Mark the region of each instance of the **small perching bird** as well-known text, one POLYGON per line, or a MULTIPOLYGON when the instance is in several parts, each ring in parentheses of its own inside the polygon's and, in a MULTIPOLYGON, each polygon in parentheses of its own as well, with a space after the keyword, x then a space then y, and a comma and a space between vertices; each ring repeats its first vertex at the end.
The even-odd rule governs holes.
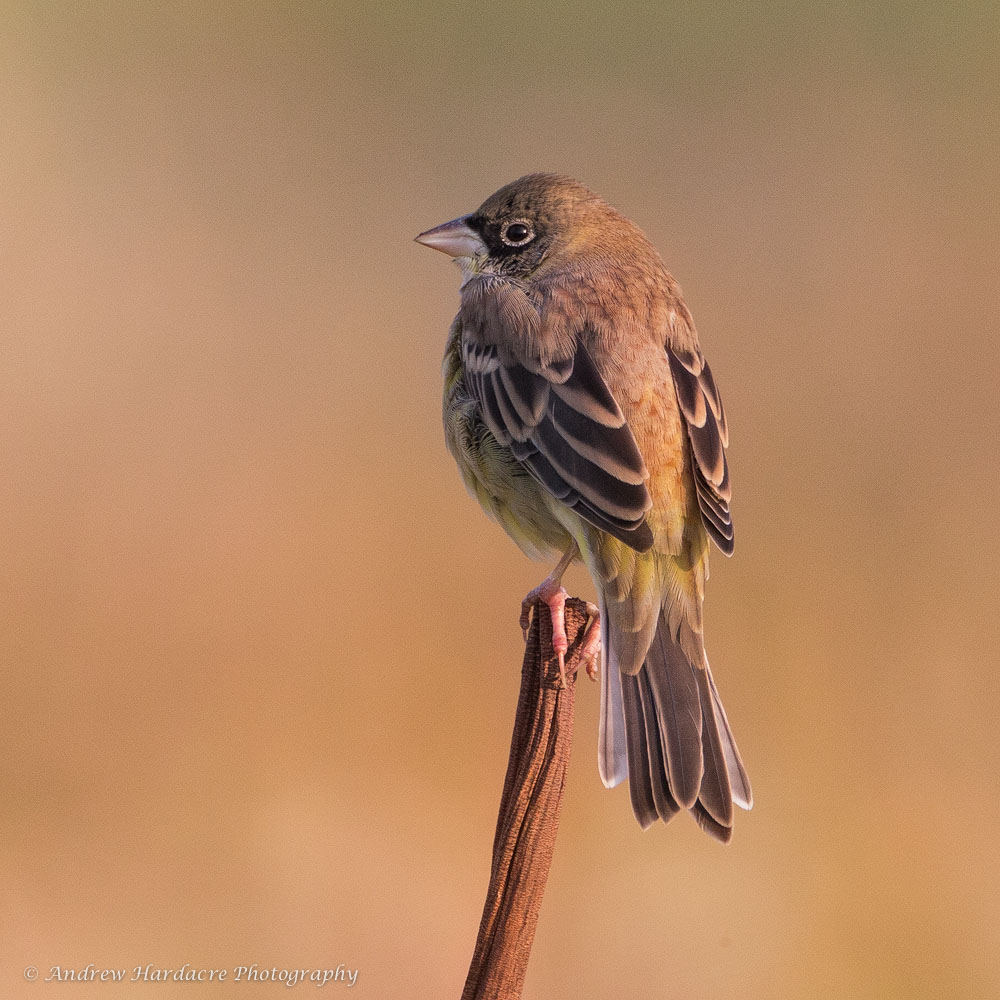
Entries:
POLYGON ((444 362, 444 419, 447 442, 470 492, 531 558, 562 557, 549 577, 524 600, 541 597, 551 609, 555 647, 561 658, 566 648, 561 577, 572 560, 582 557, 598 589, 600 626, 592 625, 584 641, 588 672, 602 650, 599 773, 608 788, 628 778, 633 811, 643 828, 689 808, 703 829, 724 842, 731 839, 735 804, 751 808, 751 788, 708 666, 703 643, 702 608, 710 537, 727 556, 734 548, 723 406, 680 289, 641 230, 581 184, 561 175, 532 173, 498 190, 474 212, 423 233, 416 241, 454 257, 462 270, 461 307, 449 333, 444 362))

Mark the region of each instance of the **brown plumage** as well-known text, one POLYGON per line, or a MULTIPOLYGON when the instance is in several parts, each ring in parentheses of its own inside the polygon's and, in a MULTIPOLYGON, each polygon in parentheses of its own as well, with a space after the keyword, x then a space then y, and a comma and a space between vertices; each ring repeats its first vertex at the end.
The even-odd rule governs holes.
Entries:
MULTIPOLYGON (((462 271, 461 307, 450 333, 445 359, 444 417, 447 441, 471 493, 531 557, 565 553, 562 565, 579 553, 599 589, 603 656, 599 767, 607 786, 628 778, 633 809, 643 827, 688 808, 708 833, 726 842, 732 833, 733 803, 750 808, 750 786, 704 655, 702 615, 710 538, 728 555, 733 547, 726 418, 719 393, 678 286, 641 230, 572 178, 533 173, 498 190, 475 212, 420 235, 417 240, 454 256, 462 271)), ((556 573, 538 591, 548 600, 560 583, 556 573)))

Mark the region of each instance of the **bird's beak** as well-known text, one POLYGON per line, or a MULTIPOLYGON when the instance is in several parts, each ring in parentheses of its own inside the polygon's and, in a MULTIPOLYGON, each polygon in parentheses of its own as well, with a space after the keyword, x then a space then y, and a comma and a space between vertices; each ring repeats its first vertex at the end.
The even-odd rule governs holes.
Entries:
POLYGON ((486 253, 486 247, 479 235, 470 228, 466 221, 470 217, 466 216, 448 222, 415 236, 415 242, 440 251, 452 257, 470 257, 486 253))

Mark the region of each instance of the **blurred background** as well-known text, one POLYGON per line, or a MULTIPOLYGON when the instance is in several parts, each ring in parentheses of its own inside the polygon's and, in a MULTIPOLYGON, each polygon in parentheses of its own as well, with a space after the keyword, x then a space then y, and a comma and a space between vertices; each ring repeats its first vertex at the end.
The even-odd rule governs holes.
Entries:
MULTIPOLYGON (((729 410, 737 549, 731 562, 715 556, 707 609, 708 652, 756 791, 728 849, 703 836, 688 816, 641 834, 623 789, 605 792, 596 773, 597 688, 582 683, 561 832, 526 983, 525 997, 990 998, 1000 995, 998 815, 998 489, 1000 10, 996 4, 483 4, 5 3, 0 18, 0 466, 2 994, 6 997, 117 995, 155 989, 158 997, 276 995, 284 986, 26 984, 24 966, 97 966, 356 968, 356 993, 374 998, 459 996, 478 926, 520 672, 519 599, 548 569, 528 562, 465 494, 440 433, 440 354, 458 299, 458 272, 412 240, 415 233, 467 211, 519 174, 546 168, 578 176, 645 228, 682 285, 729 410)), ((591 583, 577 570, 570 591, 592 597, 591 583)))

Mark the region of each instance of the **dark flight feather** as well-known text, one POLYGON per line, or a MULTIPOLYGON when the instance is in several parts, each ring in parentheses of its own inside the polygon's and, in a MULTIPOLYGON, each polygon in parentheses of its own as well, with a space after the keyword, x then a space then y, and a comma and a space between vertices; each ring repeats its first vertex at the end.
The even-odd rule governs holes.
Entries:
POLYGON ((733 827, 720 824, 710 815, 699 800, 690 810, 701 829, 723 844, 727 844, 731 841, 733 834, 733 827))
POLYGON ((730 515, 726 509, 721 506, 721 501, 714 498, 708 490, 698 490, 698 503, 706 529, 712 537, 723 550, 731 546, 734 533, 730 515))
POLYGON ((638 680, 636 676, 621 675, 629 780, 629 792, 633 811, 642 829, 647 829, 659 816, 650 775, 650 759, 638 680))
POLYGON ((658 718, 647 672, 643 667, 636 676, 638 684, 647 744, 651 789, 659 818, 666 823, 681 810, 670 791, 667 769, 666 753, 660 733, 658 718))
POLYGON ((741 808, 751 809, 753 802, 751 785, 732 733, 721 699, 718 694, 714 679, 708 670, 708 681, 711 692, 714 709, 719 728, 734 800, 741 808))
POLYGON ((645 483, 648 473, 627 422, 582 342, 577 340, 571 359, 544 363, 537 359, 505 360, 502 350, 471 335, 463 336, 462 351, 469 386, 491 433, 514 454, 547 490, 593 524, 641 552, 650 549, 654 539, 644 517, 652 501, 645 483))
POLYGON ((694 669, 699 687, 702 719, 702 743, 704 770, 698 800, 712 818, 723 827, 732 827, 734 814, 731 786, 727 771, 727 763, 720 733, 720 728, 715 715, 707 668, 694 669))
POLYGON ((691 808, 698 797, 704 768, 702 749, 702 713, 698 684, 692 667, 679 644, 673 641, 665 612, 661 612, 656 634, 646 658, 644 667, 659 720, 659 728, 665 739, 666 759, 671 795, 682 808, 691 808))
POLYGON ((600 443, 594 444, 595 426, 592 420, 568 404, 557 393, 552 400, 552 418, 562 437, 579 453, 622 482, 634 485, 642 485, 648 477, 647 469, 636 444, 628 428, 624 425, 615 432, 608 428, 599 434, 600 443), (606 447, 612 437, 616 443, 614 449, 606 447))
POLYGON ((548 381, 542 376, 534 373, 519 365, 508 365, 499 367, 499 372, 505 391, 523 423, 529 427, 536 426, 543 418, 548 397, 548 381))
POLYGON ((693 459, 694 476, 699 505, 706 531, 724 554, 731 555, 734 548, 734 535, 729 505, 731 491, 725 450, 728 444, 728 430, 721 398, 710 369, 700 351, 678 350, 668 347, 667 351, 680 411, 685 421, 693 459))

